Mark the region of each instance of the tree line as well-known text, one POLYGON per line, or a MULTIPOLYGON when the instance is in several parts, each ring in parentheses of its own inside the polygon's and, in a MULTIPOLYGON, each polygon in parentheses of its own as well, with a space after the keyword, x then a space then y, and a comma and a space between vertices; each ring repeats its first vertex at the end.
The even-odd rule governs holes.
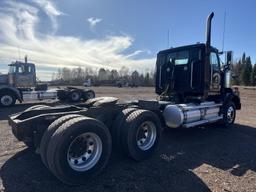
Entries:
MULTIPOLYGON (((127 67, 123 66, 119 70, 113 69, 111 70, 103 68, 96 70, 89 67, 84 67, 86 68, 79 67, 71 69, 66 67, 58 69, 58 73, 53 73, 52 77, 51 84, 56 85, 83 85, 84 81, 90 80, 93 86, 98 86, 102 85, 131 86, 154 86, 154 71, 149 71, 145 73, 141 73, 136 70, 130 71, 127 67)), ((231 66, 232 74, 232 84, 235 85, 256 86, 256 64, 253 65, 250 56, 248 56, 244 53, 241 58, 237 59, 231 66)))
POLYGON ((247 54, 243 53, 242 57, 235 62, 232 66, 232 75, 233 73, 232 84, 235 85, 239 85, 252 86, 256 86, 256 64, 253 65, 250 56, 246 56, 246 55, 247 54))
POLYGON ((123 66, 119 70, 113 69, 111 70, 103 68, 96 70, 89 67, 84 67, 86 68, 79 67, 71 69, 66 67, 58 69, 58 72, 52 74, 52 79, 50 83, 53 85, 83 85, 84 82, 90 80, 92 85, 97 86, 105 85, 128 86, 154 86, 154 73, 151 71, 144 73, 140 73, 138 70, 130 71, 127 67, 123 66))

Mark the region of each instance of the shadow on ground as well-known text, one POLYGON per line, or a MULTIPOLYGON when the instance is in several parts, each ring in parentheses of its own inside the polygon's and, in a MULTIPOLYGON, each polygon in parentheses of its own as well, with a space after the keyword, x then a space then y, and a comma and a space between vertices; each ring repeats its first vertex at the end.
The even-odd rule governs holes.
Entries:
POLYGON ((159 151, 151 159, 138 163, 123 157, 117 154, 113 154, 107 167, 103 173, 91 181, 87 181, 85 186, 73 187, 67 186, 58 181, 41 163, 40 157, 27 149, 21 151, 9 159, 1 168, 0 173, 5 190, 9 192, 14 191, 111 191, 179 191, 210 191, 206 183, 192 171, 204 164, 217 168, 239 177, 244 175, 247 170, 251 170, 256 171, 256 144, 255 140, 256 136, 256 128, 236 124, 233 128, 227 129, 216 127, 210 127, 206 129, 199 128, 188 130, 164 130, 159 151))

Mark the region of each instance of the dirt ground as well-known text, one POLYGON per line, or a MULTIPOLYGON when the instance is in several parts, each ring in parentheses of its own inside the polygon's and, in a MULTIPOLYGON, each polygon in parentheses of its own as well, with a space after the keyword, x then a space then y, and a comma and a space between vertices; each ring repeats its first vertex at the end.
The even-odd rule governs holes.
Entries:
MULTIPOLYGON (((23 143, 17 141, 13 136, 7 122, 7 116, 13 113, 21 111, 32 105, 30 104, 20 104, 8 109, 0 109, 0 191, 34 191, 46 192, 53 191, 95 191, 99 192, 104 191, 168 191, 172 192, 181 191, 190 191, 194 192, 207 191, 256 191, 256 90, 249 90, 240 88, 242 105, 242 110, 237 112, 237 118, 234 127, 227 129, 216 126, 183 130, 177 130, 170 129, 163 132, 159 150, 153 157, 143 162, 137 163, 118 154, 113 154, 107 167, 103 173, 89 183, 84 186, 74 187, 67 186, 58 181, 42 164, 39 156, 28 150, 23 143)), ((96 96, 113 96, 118 97, 122 100, 145 99, 152 99, 156 97, 153 88, 125 88, 95 87, 96 96)))

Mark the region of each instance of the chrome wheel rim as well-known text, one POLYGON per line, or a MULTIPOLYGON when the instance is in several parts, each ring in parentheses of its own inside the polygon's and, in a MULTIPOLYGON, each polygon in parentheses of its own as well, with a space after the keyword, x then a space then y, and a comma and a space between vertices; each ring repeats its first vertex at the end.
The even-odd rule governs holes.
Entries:
POLYGON ((79 100, 80 95, 78 94, 80 93, 75 92, 73 93, 72 94, 72 100, 75 101, 79 100))
POLYGON ((100 158, 102 153, 102 142, 99 136, 94 133, 90 132, 88 132, 80 135, 73 140, 70 145, 67 154, 67 160, 69 165, 73 170, 81 172, 87 171, 96 165, 100 158))
POLYGON ((12 104, 13 100, 13 98, 9 95, 5 95, 1 97, 1 104, 5 106, 8 106, 12 104))
POLYGON ((234 119, 235 114, 235 110, 234 110, 233 106, 230 106, 227 111, 227 119, 228 123, 232 123, 234 119))
POLYGON ((150 149, 154 144, 156 140, 156 127, 154 123, 150 121, 146 121, 141 124, 137 132, 136 138, 137 144, 138 148, 144 151, 150 149))

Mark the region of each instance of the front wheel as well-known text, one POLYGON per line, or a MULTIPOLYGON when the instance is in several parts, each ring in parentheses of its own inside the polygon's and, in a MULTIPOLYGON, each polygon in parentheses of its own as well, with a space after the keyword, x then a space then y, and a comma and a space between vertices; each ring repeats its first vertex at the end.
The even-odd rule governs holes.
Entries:
POLYGON ((222 124, 226 127, 228 128, 229 127, 233 125, 236 117, 236 109, 235 104, 231 101, 227 102, 226 104, 224 104, 222 112, 223 113, 223 117, 222 124))
POLYGON ((9 107, 14 105, 16 101, 16 98, 14 94, 10 92, 3 92, 5 93, 1 93, 0 96, 0 106, 5 107, 9 107))

